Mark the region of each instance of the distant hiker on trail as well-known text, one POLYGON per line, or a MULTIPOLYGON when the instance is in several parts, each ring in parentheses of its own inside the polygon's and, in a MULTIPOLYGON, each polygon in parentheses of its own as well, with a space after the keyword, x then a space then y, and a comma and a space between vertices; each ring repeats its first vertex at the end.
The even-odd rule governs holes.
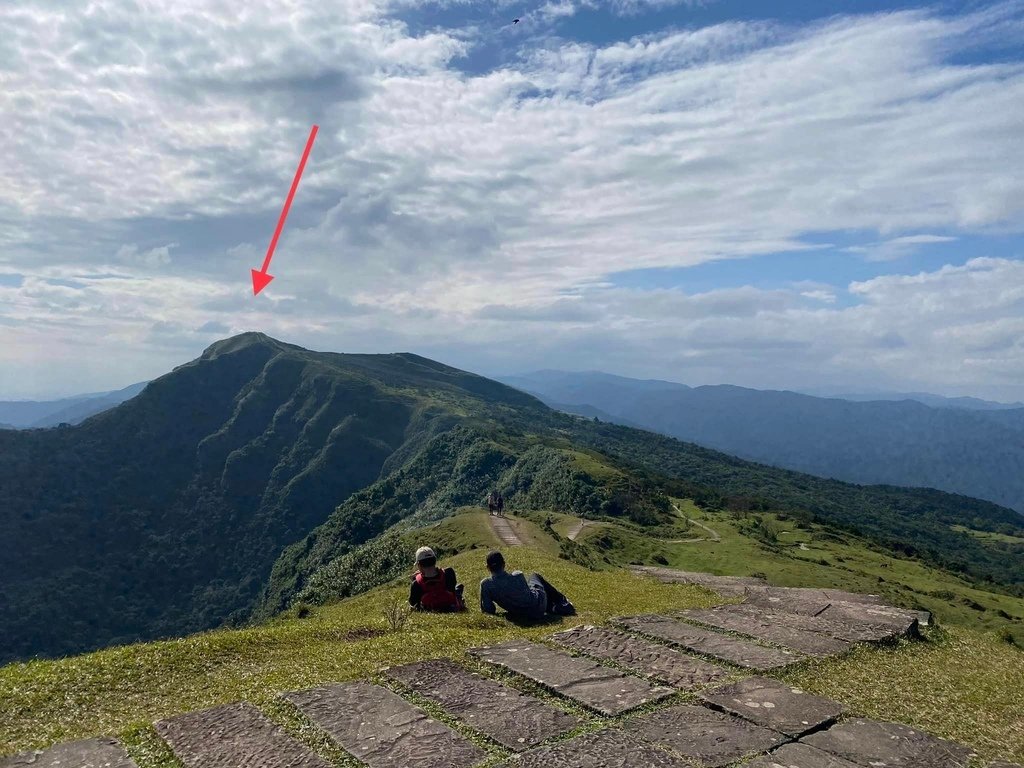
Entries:
POLYGON ((492 490, 489 494, 487 498, 487 505, 489 514, 494 515, 498 505, 497 497, 498 497, 497 491, 492 490))
POLYGON ((497 515, 504 517, 504 499, 499 490, 496 494, 496 501, 495 499, 497 515))
POLYGON ((491 551, 486 558, 486 566, 491 575, 480 582, 480 606, 482 612, 494 615, 497 607, 503 608, 511 618, 538 620, 549 614, 558 615, 575 615, 575 608, 567 598, 536 572, 528 578, 520 571, 509 573, 505 570, 505 560, 499 551, 491 551))
POLYGON ((454 612, 466 610, 462 597, 464 585, 458 584, 454 569, 437 567, 436 553, 429 547, 419 547, 415 557, 417 569, 410 588, 409 604, 415 610, 438 612, 454 612))

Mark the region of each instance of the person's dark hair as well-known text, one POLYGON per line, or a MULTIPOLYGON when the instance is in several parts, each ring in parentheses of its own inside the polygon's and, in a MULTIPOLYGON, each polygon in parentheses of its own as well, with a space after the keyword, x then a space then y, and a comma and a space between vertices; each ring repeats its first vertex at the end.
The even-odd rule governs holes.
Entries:
POLYGON ((436 566, 436 557, 429 557, 423 559, 419 561, 419 565, 427 568, 436 566))
POLYGON ((505 561, 502 555, 499 551, 490 551, 486 558, 486 564, 489 571, 494 572, 502 570, 505 565, 505 561))

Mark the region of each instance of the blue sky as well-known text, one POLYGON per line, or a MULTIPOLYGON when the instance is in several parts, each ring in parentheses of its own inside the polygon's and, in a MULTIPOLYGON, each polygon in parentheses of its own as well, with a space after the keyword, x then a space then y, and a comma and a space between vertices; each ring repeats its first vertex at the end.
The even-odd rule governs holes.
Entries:
POLYGON ((1024 392, 1024 3, 754 2, 750 0, 343 0, 255 0, 242 11, 218 0, 191 3, 97 0, 85 10, 46 0, 29 0, 0 10, 0 399, 113 389, 167 371, 225 335, 255 329, 313 348, 360 352, 410 350, 482 373, 501 374, 540 368, 592 369, 680 381, 812 390, 911 390, 1019 401, 1024 392), (252 297, 247 271, 260 263, 311 122, 321 131, 271 271, 278 279, 258 297, 252 297))

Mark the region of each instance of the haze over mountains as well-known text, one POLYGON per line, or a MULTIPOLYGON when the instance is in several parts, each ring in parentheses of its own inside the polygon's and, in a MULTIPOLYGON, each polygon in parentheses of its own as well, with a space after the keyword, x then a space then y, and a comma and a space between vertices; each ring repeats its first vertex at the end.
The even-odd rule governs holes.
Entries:
POLYGON ((398 523, 423 524, 479 502, 490 488, 499 486, 512 508, 553 509, 580 516, 625 518, 640 526, 656 526, 671 518, 668 493, 720 508, 766 507, 857 531, 880 544, 976 580, 1017 590, 1024 581, 1024 551, 958 529, 1024 535, 1021 516, 994 504, 935 491, 855 486, 763 466, 645 432, 558 413, 520 390, 410 354, 356 355, 311 352, 257 334, 246 334, 211 345, 201 357, 152 382, 137 397, 68 429, 0 431, 0 627, 0 660, 70 653, 114 643, 180 634, 277 612, 309 593, 337 592, 361 546, 380 546, 365 562, 396 556, 380 537, 398 523))
POLYGON ((762 391, 727 385, 692 387, 670 382, 632 379, 602 373, 546 371, 503 379, 507 383, 537 395, 553 407, 651 430, 759 462, 857 483, 878 483, 914 487, 930 487, 986 499, 1024 512, 1024 408, 983 407, 985 401, 973 401, 974 409, 954 407, 939 397, 942 407, 933 407, 914 400, 856 402, 781 391, 762 391))
POLYGON ((91 416, 109 409, 140 393, 146 385, 145 381, 115 391, 77 395, 72 397, 46 401, 0 401, 0 428, 21 429, 53 427, 63 423, 68 424, 77 424, 91 416))

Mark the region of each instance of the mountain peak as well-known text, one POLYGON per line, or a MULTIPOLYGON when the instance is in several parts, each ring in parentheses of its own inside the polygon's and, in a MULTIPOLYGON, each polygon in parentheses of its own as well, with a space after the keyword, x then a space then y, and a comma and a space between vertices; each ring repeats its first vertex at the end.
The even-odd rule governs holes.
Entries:
POLYGON ((232 353, 253 346, 263 346, 277 348, 283 347, 283 343, 261 332, 255 331, 248 331, 213 343, 203 352, 202 357, 206 359, 212 359, 224 354, 232 353))

